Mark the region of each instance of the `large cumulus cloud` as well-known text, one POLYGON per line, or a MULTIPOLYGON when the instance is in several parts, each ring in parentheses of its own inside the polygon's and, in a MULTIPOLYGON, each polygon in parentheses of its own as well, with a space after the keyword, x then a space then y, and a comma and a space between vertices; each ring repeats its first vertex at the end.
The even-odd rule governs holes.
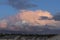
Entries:
POLYGON ((2 19, 1 23, 0 21, 0 26, 1 28, 5 28, 9 30, 13 30, 18 31, 16 30, 20 31, 23 30, 26 31, 24 30, 28 31, 26 30, 31 31, 41 31, 47 29, 60 29, 60 21, 55 20, 53 15, 51 15, 51 13, 47 11, 38 10, 34 11, 27 10, 23 10, 21 11, 15 15, 14 16, 10 16, 6 19, 2 19))
POLYGON ((53 16, 49 12, 38 10, 37 11, 27 11, 27 10, 23 10, 22 13, 19 13, 18 15, 19 17, 18 18, 20 18, 22 20, 26 21, 26 22, 28 22, 34 25, 34 24, 45 25, 51 22, 45 22, 48 21, 48 19, 52 19, 53 16), (43 18, 44 20, 42 20, 43 18), (45 16, 45 19, 44 19, 45 16), (47 16, 47 19, 46 19, 47 16), (45 19, 46 19, 46 20, 45 19))

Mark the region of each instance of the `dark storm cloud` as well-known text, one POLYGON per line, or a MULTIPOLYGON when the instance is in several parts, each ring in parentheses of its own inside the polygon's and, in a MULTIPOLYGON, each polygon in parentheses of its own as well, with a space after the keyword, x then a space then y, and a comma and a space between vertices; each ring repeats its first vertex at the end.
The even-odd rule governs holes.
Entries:
POLYGON ((57 15, 54 15, 53 19, 57 20, 55 21, 60 21, 60 12, 58 13, 55 14, 57 15))
POLYGON ((34 7, 32 8, 37 7, 37 5, 33 3, 32 4, 30 0, 8 0, 9 4, 10 5, 11 5, 16 8, 19 9, 24 9, 31 8, 34 7))
POLYGON ((39 20, 41 19, 42 20, 52 20, 52 18, 49 18, 45 16, 41 16, 39 20))

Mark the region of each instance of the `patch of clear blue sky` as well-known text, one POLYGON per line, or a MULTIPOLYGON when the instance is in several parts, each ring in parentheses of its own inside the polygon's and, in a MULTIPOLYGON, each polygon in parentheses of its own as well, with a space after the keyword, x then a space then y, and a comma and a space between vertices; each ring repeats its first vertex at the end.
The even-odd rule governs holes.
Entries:
MULTIPOLYGON (((38 6, 36 9, 39 10, 43 10, 51 12, 53 14, 57 13, 55 12, 60 12, 60 0, 36 0, 35 2, 38 6)), ((35 9, 34 9, 34 10, 35 10, 35 9)))
MULTIPOLYGON (((39 6, 35 8, 30 8, 27 10, 43 10, 51 12, 53 14, 57 13, 55 12, 60 12, 60 0, 36 0, 33 2, 33 0, 30 2, 34 3, 35 3, 39 6)), ((5 4, 2 4, 7 2, 7 0, 0 0, 0 18, 3 17, 16 14, 18 11, 18 10, 9 5, 5 4)))
POLYGON ((18 10, 9 5, 5 4, 6 2, 7 4, 7 0, 0 0, 0 18, 2 18, 12 15, 16 14, 18 11, 18 10))
POLYGON ((12 7, 8 5, 0 5, 0 17, 3 17, 13 15, 17 13, 17 10, 12 7))

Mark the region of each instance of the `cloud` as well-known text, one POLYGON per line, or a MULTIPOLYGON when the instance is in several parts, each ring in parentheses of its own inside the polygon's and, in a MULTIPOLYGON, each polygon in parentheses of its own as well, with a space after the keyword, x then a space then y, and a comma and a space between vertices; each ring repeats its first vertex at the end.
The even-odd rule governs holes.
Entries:
POLYGON ((51 22, 48 22, 48 19, 52 19, 54 17, 48 12, 39 10, 35 11, 33 11, 23 10, 22 12, 18 14, 18 19, 20 19, 24 21, 28 22, 34 25, 36 24, 37 26, 37 24, 41 25, 45 25, 51 22), (45 17, 49 18, 45 20, 43 20, 41 18, 42 16, 45 17), (47 21, 47 22, 46 23, 46 21, 47 21))
POLYGON ((51 13, 47 11, 43 11, 43 10, 30 11, 30 10, 21 10, 20 12, 13 16, 9 16, 8 19, 5 20, 4 19, 0 22, 0 27, 8 29, 8 30, 15 30, 15 31, 20 31, 23 30, 23 31, 42 31, 47 29, 60 29, 60 21, 57 21, 57 20, 53 19, 54 16, 53 15, 51 15, 51 13), (4 20, 4 21, 3 21, 4 20))
POLYGON ((44 27, 45 29, 47 24, 48 27, 47 28, 52 29, 60 29, 60 24, 59 26, 60 22, 60 21, 57 21, 55 20, 53 15, 51 15, 51 13, 47 11, 38 10, 34 11, 27 10, 23 10, 15 16, 18 18, 16 19, 20 20, 25 21, 23 22, 33 26, 40 26, 40 28, 43 28, 44 27))
POLYGON ((8 0, 9 5, 10 5, 18 9, 23 9, 32 8, 33 6, 33 8, 38 6, 36 4, 31 2, 31 0, 8 0))
POLYGON ((7 28, 7 20, 3 19, 4 20, 0 20, 0 28, 7 28))
POLYGON ((56 13, 53 18, 54 20, 59 21, 60 21, 60 13, 56 13))

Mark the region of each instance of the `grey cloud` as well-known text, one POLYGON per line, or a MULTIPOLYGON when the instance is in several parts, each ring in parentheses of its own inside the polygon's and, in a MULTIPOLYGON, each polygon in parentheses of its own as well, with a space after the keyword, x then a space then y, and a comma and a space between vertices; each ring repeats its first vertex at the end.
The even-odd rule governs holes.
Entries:
POLYGON ((54 20, 59 21, 60 21, 60 13, 56 13, 53 18, 54 20))
POLYGON ((35 7, 37 7, 37 5, 30 2, 30 0, 8 0, 9 4, 10 5, 18 9, 25 9, 35 7))
POLYGON ((52 18, 49 18, 45 16, 40 16, 41 19, 38 20, 52 20, 52 18))

